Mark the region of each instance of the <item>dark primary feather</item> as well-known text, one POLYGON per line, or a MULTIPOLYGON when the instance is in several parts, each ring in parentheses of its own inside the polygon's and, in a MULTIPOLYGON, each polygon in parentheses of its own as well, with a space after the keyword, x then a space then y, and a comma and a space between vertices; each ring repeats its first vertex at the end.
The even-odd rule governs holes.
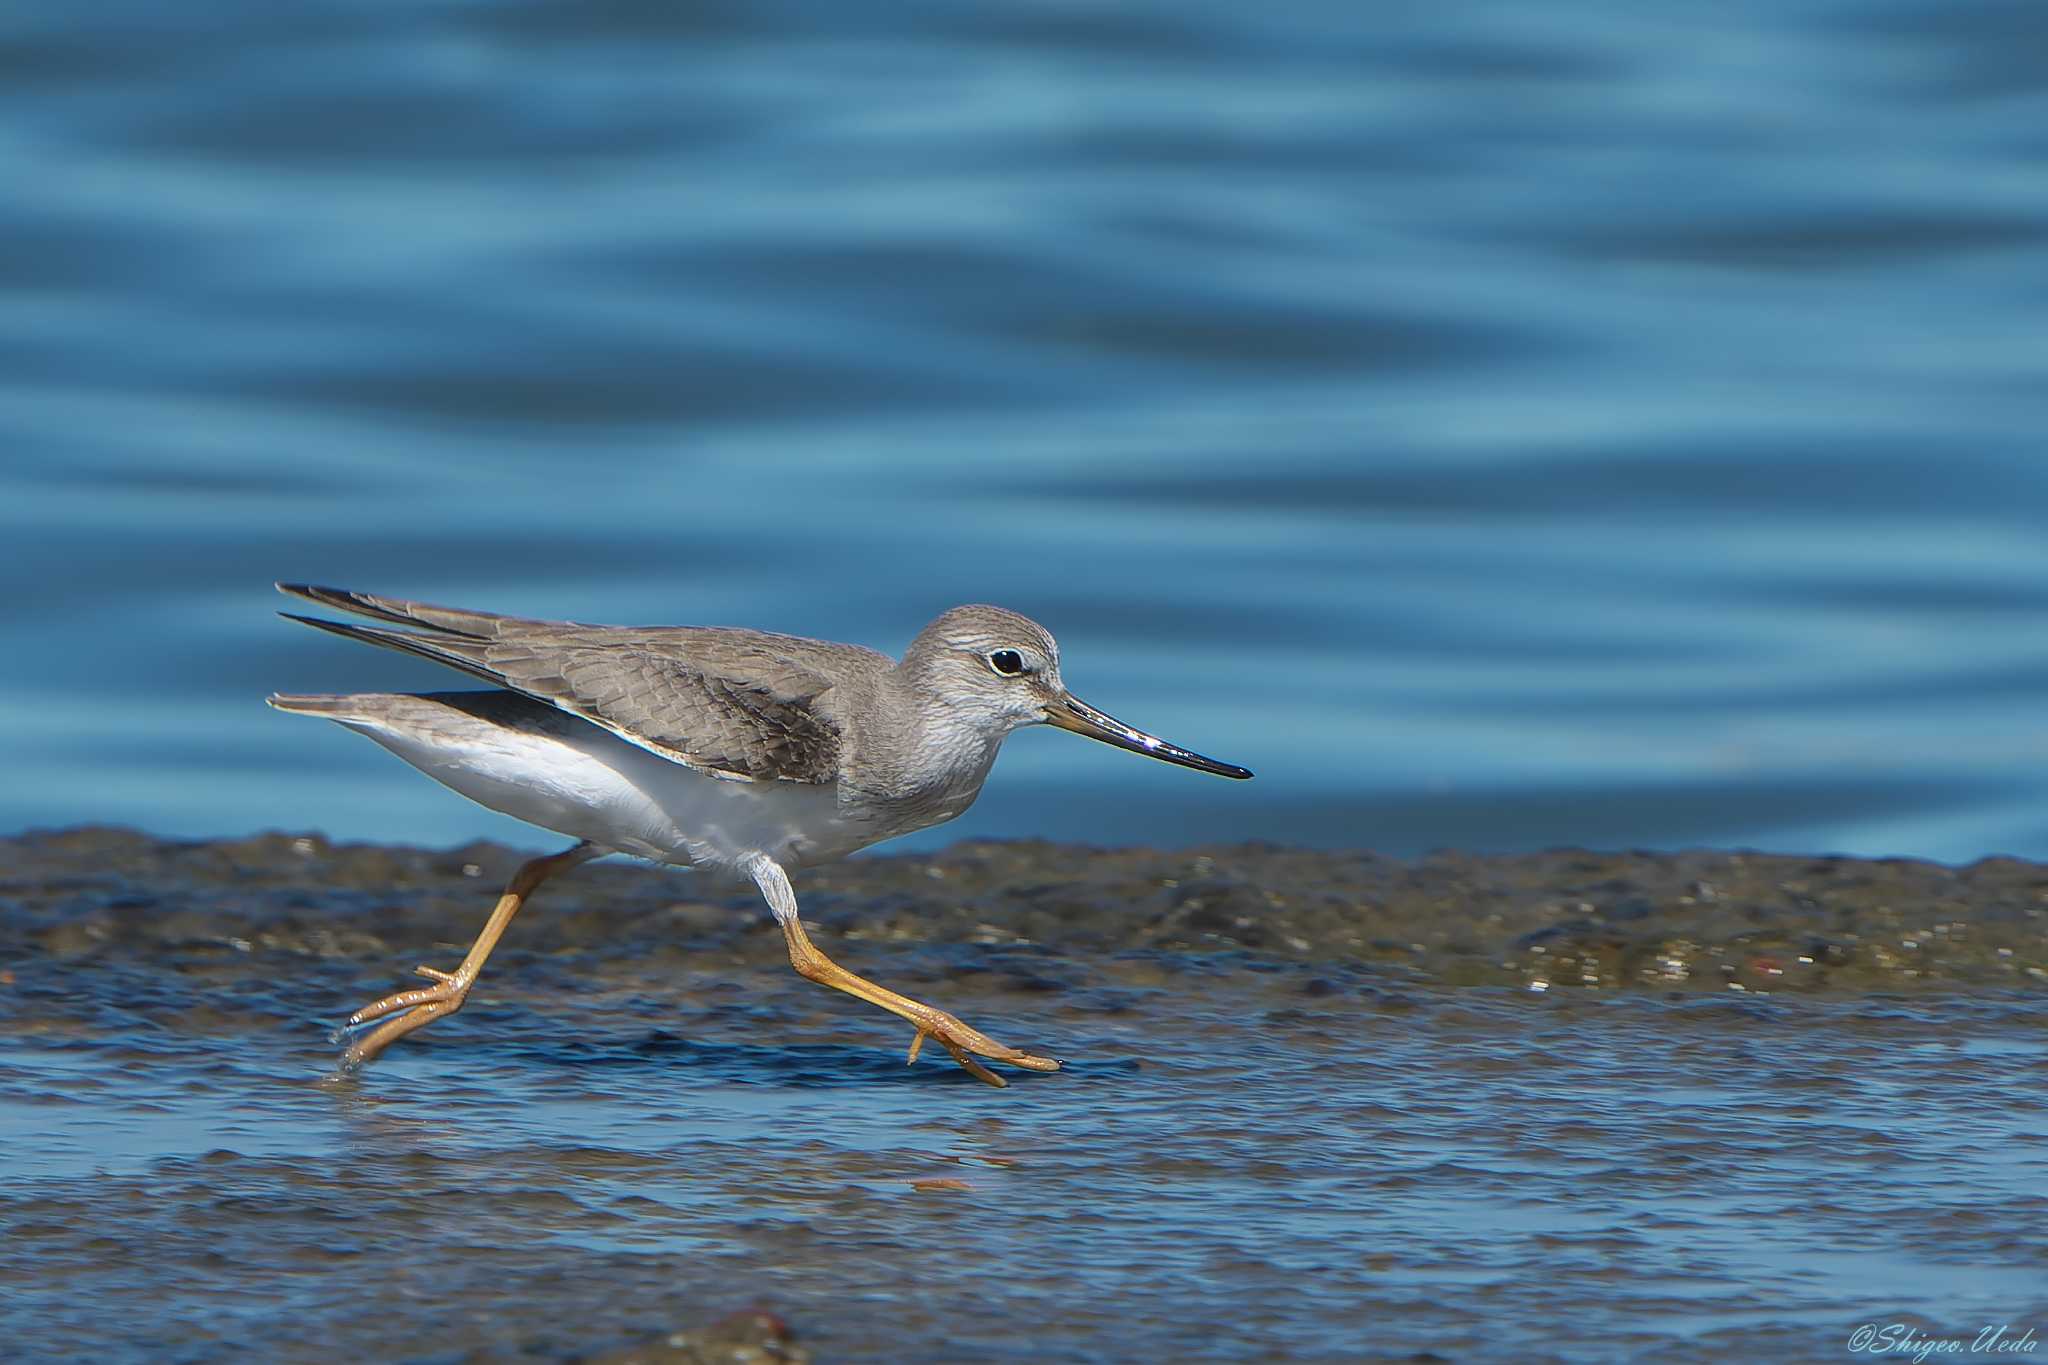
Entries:
POLYGON ((417 631, 329 621, 286 613, 290 618, 343 636, 415 654, 554 705, 672 760, 722 777, 824 783, 837 779, 843 739, 839 726, 816 705, 831 681, 778 647, 779 636, 704 628, 623 628, 528 620, 309 586, 279 584, 281 591, 385 621, 423 626, 417 631))
MULTIPOLYGON (((530 625, 565 624, 533 621, 496 614, 379 596, 326 586, 278 582, 274 586, 282 593, 338 609, 400 625, 424 627, 432 631, 488 638, 506 623, 530 625)), ((312 618, 292 617, 306 622, 312 618)))

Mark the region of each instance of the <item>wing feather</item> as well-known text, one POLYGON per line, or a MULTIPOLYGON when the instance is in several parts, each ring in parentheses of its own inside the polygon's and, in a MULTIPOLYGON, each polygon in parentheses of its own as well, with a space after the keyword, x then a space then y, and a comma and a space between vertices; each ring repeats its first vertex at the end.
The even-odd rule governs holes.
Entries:
POLYGON ((467 612, 331 589, 293 588, 288 592, 383 620, 426 625, 425 631, 290 617, 312 626, 442 663, 586 719, 645 749, 708 774, 738 780, 828 783, 837 779, 844 735, 822 701, 832 679, 778 648, 772 635, 707 628, 622 628, 539 621, 467 612))

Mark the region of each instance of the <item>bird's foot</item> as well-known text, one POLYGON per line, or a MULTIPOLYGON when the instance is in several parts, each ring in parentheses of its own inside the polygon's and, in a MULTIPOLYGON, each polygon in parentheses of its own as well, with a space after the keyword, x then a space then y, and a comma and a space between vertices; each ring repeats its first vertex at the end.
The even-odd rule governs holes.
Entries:
POLYGON ((437 985, 396 992, 355 1011, 334 1034, 334 1042, 352 1039, 339 1064, 344 1073, 355 1071, 408 1033, 461 1008, 475 978, 422 965, 415 968, 415 974, 434 980, 437 985), (357 1031, 380 1018, 386 1021, 358 1038, 357 1031))
POLYGON ((913 1021, 918 1027, 908 1053, 907 1063, 915 1063, 927 1037, 937 1041, 963 1069, 988 1084, 1000 1088, 1008 1083, 977 1060, 977 1056, 1040 1072, 1060 1070, 1060 1063, 1053 1059, 1033 1055, 997 1042, 948 1013, 928 1006, 921 1006, 913 1021))
POLYGON ((936 1039, 961 1067, 990 1086, 1003 1087, 1008 1083, 974 1058, 981 1057, 1041 1072, 1059 1070, 1059 1062, 1003 1045, 946 1012, 876 984, 841 967, 813 945, 795 911, 793 896, 778 866, 764 859, 756 872, 785 935, 793 967, 807 979, 847 993, 882 1008, 912 1023, 916 1030, 909 1052, 909 1061, 915 1063, 926 1037, 936 1039))

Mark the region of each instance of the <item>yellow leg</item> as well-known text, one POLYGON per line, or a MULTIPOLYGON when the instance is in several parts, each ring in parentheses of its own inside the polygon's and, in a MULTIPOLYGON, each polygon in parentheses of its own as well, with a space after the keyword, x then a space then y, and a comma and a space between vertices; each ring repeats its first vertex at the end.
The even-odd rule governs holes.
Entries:
POLYGON ((1008 1084, 975 1059, 976 1055, 1044 1073, 1060 1069, 1058 1062, 1003 1045, 967 1025, 953 1015, 870 982, 833 962, 811 943, 798 916, 794 894, 782 869, 766 856, 757 856, 745 865, 764 894, 784 934, 792 965, 807 979, 841 990, 911 1021, 917 1030, 908 1054, 914 1063, 927 1036, 938 1041, 963 1068, 990 1085, 1001 1087, 1008 1084))
POLYGON ((411 1032, 460 1009, 474 981, 508 925, 533 891, 551 876, 600 855, 605 851, 583 842, 561 853, 531 860, 517 869, 484 927, 460 965, 452 973, 421 965, 415 973, 438 982, 435 986, 396 992, 351 1014, 344 1028, 352 1029, 389 1015, 396 1015, 350 1045, 340 1061, 343 1071, 354 1071, 411 1032))

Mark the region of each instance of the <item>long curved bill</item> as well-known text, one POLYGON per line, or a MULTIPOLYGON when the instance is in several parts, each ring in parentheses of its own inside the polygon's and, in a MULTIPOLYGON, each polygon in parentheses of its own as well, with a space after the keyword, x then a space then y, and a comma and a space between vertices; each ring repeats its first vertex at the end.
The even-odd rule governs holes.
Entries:
POLYGON ((1254 774, 1246 768, 1221 762, 1179 747, 1127 725, 1068 694, 1048 706, 1046 719, 1049 724, 1124 749, 1175 764, 1235 779, 1250 779, 1254 774))

